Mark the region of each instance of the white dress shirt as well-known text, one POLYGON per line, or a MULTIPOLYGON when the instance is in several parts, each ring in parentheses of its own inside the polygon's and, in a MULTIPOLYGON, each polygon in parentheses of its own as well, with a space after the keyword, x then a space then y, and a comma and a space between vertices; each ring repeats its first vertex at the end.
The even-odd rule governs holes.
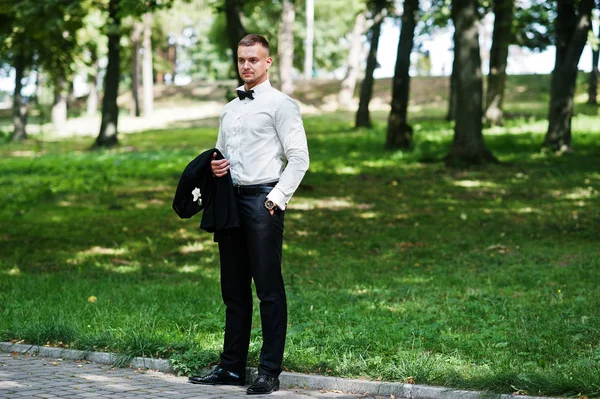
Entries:
MULTIPOLYGON (((306 136, 299 107, 293 99, 272 87, 268 79, 266 81, 252 88, 254 100, 245 97, 244 101, 237 98, 225 105, 220 117, 220 124, 216 146, 230 163, 230 172, 234 185, 255 185, 279 181, 267 197, 284 210, 301 181, 309 165, 309 157, 306 136)), ((243 86, 237 90, 244 90, 243 86)))

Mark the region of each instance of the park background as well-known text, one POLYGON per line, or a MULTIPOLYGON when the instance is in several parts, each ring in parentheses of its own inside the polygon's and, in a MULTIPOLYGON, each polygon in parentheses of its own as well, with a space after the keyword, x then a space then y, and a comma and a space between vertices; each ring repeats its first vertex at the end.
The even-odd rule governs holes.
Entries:
MULTIPOLYGON (((285 370, 513 393, 600 397, 600 252, 598 242, 600 215, 600 111, 596 102, 598 51, 598 5, 595 1, 292 0, 92 0, 0 1, 0 71, 4 75, 0 132, 0 340, 119 353, 123 364, 133 356, 169 357, 176 372, 187 374, 217 362, 222 342, 224 310, 220 298, 218 252, 212 237, 198 228, 199 220, 180 220, 170 207, 179 175, 189 160, 215 144, 220 109, 232 96, 237 85, 232 48, 246 32, 263 32, 271 41, 275 64, 269 76, 275 85, 298 100, 303 111, 312 165, 287 212, 284 266, 290 313, 285 370), (377 74, 377 60, 394 59, 394 76, 383 78, 377 74), (549 54, 557 55, 543 65, 521 59, 522 54, 549 54), (527 64, 528 74, 505 74, 511 64, 527 64), (442 73, 437 60, 441 51, 452 54, 442 73), (397 26, 395 44, 379 32, 397 26), (450 36, 451 47, 428 45, 450 36)), ((258 363, 261 332, 256 302, 249 365, 258 363)))

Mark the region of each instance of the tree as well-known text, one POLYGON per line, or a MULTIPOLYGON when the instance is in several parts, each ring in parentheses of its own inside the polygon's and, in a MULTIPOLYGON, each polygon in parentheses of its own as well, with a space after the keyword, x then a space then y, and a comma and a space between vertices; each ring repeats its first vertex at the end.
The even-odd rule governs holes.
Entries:
POLYGON ((338 97, 339 109, 348 109, 351 107, 360 65, 360 58, 363 47, 362 44, 362 37, 366 30, 367 20, 367 14, 368 10, 362 10, 356 15, 353 29, 350 36, 350 48, 348 54, 348 58, 346 74, 341 83, 341 88, 338 97))
POLYGON ((140 66, 139 57, 141 45, 141 38, 144 28, 143 23, 139 21, 135 21, 130 35, 131 43, 132 68, 131 73, 131 88, 132 94, 131 115, 137 117, 141 116, 141 112, 139 102, 139 78, 140 66))
POLYGON ((361 87, 359 105, 356 116, 355 127, 371 127, 372 125, 370 117, 369 105, 372 95, 374 79, 373 75, 377 65, 377 54, 382 22, 383 24, 383 17, 379 21, 374 24, 370 32, 369 37, 370 45, 365 74, 361 87))
POLYGON ((225 5, 224 9, 227 23, 227 35, 232 53, 233 69, 236 73, 239 86, 243 85, 244 83, 241 77, 237 73, 237 49, 239 41, 248 34, 242 23, 241 17, 243 12, 243 0, 225 0, 225 5))
POLYGON ((104 80, 104 93, 102 101, 102 115, 100 131, 95 142, 94 147, 111 147, 118 143, 118 110, 117 100, 120 77, 120 32, 121 18, 119 10, 120 4, 120 0, 110 0, 109 7, 109 18, 107 30, 108 42, 108 63, 106 69, 106 74, 104 80))
POLYGON ((143 112, 145 117, 149 117, 153 112, 154 107, 153 80, 153 57, 151 36, 152 32, 151 30, 153 22, 153 14, 147 11, 143 16, 143 33, 142 46, 143 50, 142 73, 143 97, 143 112))
MULTIPOLYGON (((510 0, 494 0, 496 5, 506 4, 510 1, 513 5, 510 10, 512 15, 512 20, 509 19, 506 8, 494 7, 502 14, 495 18, 494 36, 490 53, 490 78, 491 90, 486 106, 486 115, 489 103, 490 112, 501 119, 503 91, 497 89, 504 87, 505 73, 496 74, 507 67, 504 54, 508 55, 508 45, 513 44, 526 47, 534 51, 542 51, 551 44, 550 39, 554 33, 550 21, 550 16, 554 14, 553 2, 549 2, 545 0, 529 0, 525 2, 510 0)), ((427 11, 422 19, 426 27, 423 32, 427 32, 435 27, 443 27, 449 24, 449 6, 450 0, 432 0, 432 7, 427 11)), ((455 55, 453 63, 450 84, 447 120, 454 120, 457 106, 456 86, 459 66, 455 55)), ((479 17, 486 14, 492 2, 488 0, 479 0, 477 5, 480 11, 479 17)), ((459 41, 454 36, 454 55, 460 50, 456 46, 459 41)))
POLYGON ((479 19, 476 0, 452 0, 452 17, 455 27, 455 59, 459 67, 456 72, 456 97, 458 106, 455 115, 456 119, 453 142, 449 153, 446 158, 446 162, 450 164, 476 164, 497 161, 485 145, 482 132, 483 94, 483 89, 481 69, 481 62, 477 24, 479 19))
MULTIPOLYGON (((600 57, 600 29, 599 29, 597 38, 595 40, 592 44, 592 68, 590 74, 589 80, 588 99, 588 104, 593 105, 597 105, 597 96, 598 76, 599 70, 598 66, 600 57)), ((592 33, 593 36, 593 30, 592 33)))
POLYGON ((446 121, 454 121, 456 117, 457 103, 457 91, 458 77, 460 65, 458 56, 459 52, 458 46, 460 42, 458 36, 458 32, 455 28, 453 38, 454 47, 453 52, 453 58, 452 71, 450 77, 449 92, 448 111, 446 117, 446 121))
POLYGON ((51 112, 53 125, 56 131, 62 131, 66 127, 67 117, 67 82, 64 76, 57 76, 54 80, 54 99, 51 112))
POLYGON ((27 63, 27 56, 23 53, 18 53, 14 59, 15 75, 15 87, 13 95, 13 123, 14 127, 12 139, 14 141, 20 141, 27 138, 26 128, 28 112, 27 105, 24 103, 21 91, 23 86, 22 82, 24 77, 25 70, 25 66, 27 63))
POLYGON ((281 88, 282 92, 288 95, 292 95, 294 90, 292 78, 292 74, 294 50, 294 24, 295 16, 294 3, 290 0, 283 0, 282 15, 279 29, 278 46, 279 70, 281 88))
POLYGON ((368 39, 370 44, 365 74, 361 87, 359 105, 356 115, 355 127, 370 127, 371 125, 369 106, 372 96, 374 80, 373 74, 377 66, 377 54, 381 30, 381 26, 383 22, 386 11, 393 8, 393 3, 383 0, 375 0, 367 4, 371 10, 373 23, 368 34, 368 39))
POLYGON ((514 12, 514 0, 494 0, 493 5, 494 13, 495 17, 492 44, 490 55, 489 71, 486 98, 486 110, 484 114, 487 122, 491 125, 503 125, 503 105, 506 77, 506 73, 509 45, 511 41, 512 31, 512 24, 514 12))
POLYGON ((80 56, 76 58, 76 65, 75 69, 86 74, 89 91, 86 103, 87 111, 87 115, 92 116, 96 116, 98 109, 98 92, 97 83, 100 67, 99 60, 106 55, 107 39, 102 33, 102 29, 106 23, 106 18, 100 9, 96 8, 91 8, 87 13, 83 20, 82 28, 77 31, 77 41, 80 47, 80 56))
POLYGON ((87 82, 89 87, 89 91, 88 96, 86 103, 86 110, 88 116, 95 116, 98 110, 98 93, 97 84, 99 65, 98 49, 95 46, 90 48, 90 59, 91 63, 87 75, 87 82))
POLYGON ((108 39, 108 63, 106 69, 106 74, 104 80, 104 94, 102 102, 102 119, 99 133, 94 143, 94 147, 110 147, 118 144, 118 110, 117 100, 120 77, 120 52, 121 22, 124 17, 131 16, 138 18, 147 13, 162 8, 169 8, 173 5, 173 0, 110 0, 108 6, 108 22, 106 28, 106 32, 108 39))
POLYGON ((414 43, 414 33, 416 25, 416 17, 419 7, 419 0, 405 0, 402 18, 402 24, 398 46, 392 89, 391 111, 389 115, 387 131, 386 148, 390 149, 399 148, 409 148, 412 143, 412 127, 407 124, 407 115, 410 87, 410 77, 409 73, 410 65, 410 57, 414 43))
POLYGON ((15 91, 13 98, 13 109, 14 125, 13 140, 21 140, 26 138, 27 107, 24 102, 21 92, 23 79, 28 71, 36 69, 46 71, 54 85, 56 94, 53 109, 53 121, 61 123, 66 119, 66 96, 64 92, 71 73, 77 47, 76 32, 82 25, 82 21, 86 11, 85 4, 78 0, 50 0, 42 2, 31 0, 11 0, 0 3, 0 54, 3 62, 13 66, 16 72, 15 91))
POLYGON ((23 81, 27 68, 30 68, 33 63, 33 56, 30 51, 31 47, 29 43, 31 39, 24 28, 25 24, 21 19, 17 11, 12 4, 4 4, 0 3, 0 62, 8 64, 13 66, 15 70, 15 86, 13 94, 13 128, 12 141, 19 141, 27 138, 26 126, 27 122, 27 106, 23 100, 22 93, 23 81))
POLYGON ((555 65, 551 79, 549 117, 548 115, 549 125, 543 146, 555 151, 567 151, 572 150, 571 122, 573 111, 573 100, 577 75, 577 66, 588 36, 591 25, 591 15, 595 0, 579 0, 577 5, 571 0, 557 0, 557 15, 555 20, 556 40, 556 54, 555 65))
MULTIPOLYGON (((211 29, 207 36, 210 43, 206 47, 219 57, 219 62, 225 54, 230 60, 232 55, 237 53, 237 42, 248 32, 258 32, 266 37, 269 41, 272 53, 277 55, 279 47, 278 38, 280 24, 273 22, 281 20, 282 12, 282 2, 269 0, 234 0, 233 5, 237 4, 237 13, 229 12, 230 18, 226 15, 225 0, 218 2, 216 9, 216 15, 212 22, 211 29), (231 45, 230 35, 232 35, 231 24, 229 20, 234 20, 233 26, 237 26, 239 22, 245 31, 240 36, 236 35, 235 44, 231 45), (240 18, 240 13, 244 13, 244 19, 240 18)), ((342 67, 347 58, 348 50, 348 44, 342 39, 348 33, 347 28, 354 20, 355 14, 365 0, 351 0, 339 1, 318 1, 314 3, 314 30, 319 33, 314 36, 313 71, 323 72, 332 71, 342 67)), ((305 47, 307 31, 306 23, 300 22, 306 19, 306 7, 295 7, 294 42, 294 58, 293 65, 298 71, 303 70, 306 53, 310 49, 305 47)), ((279 64, 278 59, 271 70, 273 78, 276 74, 279 64)), ((237 59, 235 64, 227 62, 236 69, 231 70, 231 77, 237 74, 237 59)))
POLYGON ((313 53, 314 31, 314 0, 306 0, 306 35, 305 46, 304 69, 304 79, 309 81, 312 77, 313 65, 313 53))

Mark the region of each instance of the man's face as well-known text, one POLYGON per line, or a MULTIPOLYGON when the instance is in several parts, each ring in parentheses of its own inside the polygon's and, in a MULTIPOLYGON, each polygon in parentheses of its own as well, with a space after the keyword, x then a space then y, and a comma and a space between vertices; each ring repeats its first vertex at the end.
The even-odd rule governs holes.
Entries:
POLYGON ((267 80, 267 72, 272 63, 272 58, 269 57, 267 49, 258 44, 251 46, 239 46, 237 50, 238 62, 238 71, 240 76, 244 82, 247 90, 267 80))

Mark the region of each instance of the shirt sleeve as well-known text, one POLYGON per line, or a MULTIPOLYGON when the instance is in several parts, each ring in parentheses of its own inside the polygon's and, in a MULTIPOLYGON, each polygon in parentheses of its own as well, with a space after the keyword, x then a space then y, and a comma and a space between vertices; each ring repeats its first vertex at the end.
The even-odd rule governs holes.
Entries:
POLYGON ((286 208, 289 201, 300 184, 309 166, 309 156, 306 136, 302 120, 299 106, 293 99, 286 97, 279 105, 275 113, 275 128, 283 148, 284 153, 287 159, 287 164, 282 174, 278 183, 266 197, 271 200, 283 210, 286 208))

